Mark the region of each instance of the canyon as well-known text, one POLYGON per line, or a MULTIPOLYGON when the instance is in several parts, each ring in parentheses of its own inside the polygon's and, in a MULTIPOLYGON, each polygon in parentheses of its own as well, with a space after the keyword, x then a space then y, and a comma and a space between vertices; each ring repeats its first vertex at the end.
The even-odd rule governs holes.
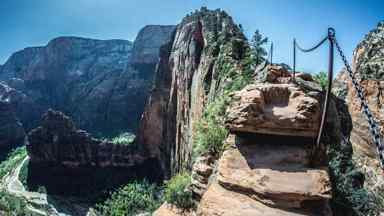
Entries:
MULTIPOLYGON (((159 185, 180 173, 190 173, 190 184, 179 193, 190 192, 195 208, 184 209, 165 201, 152 215, 159 216, 226 215, 230 216, 263 215, 357 215, 374 211, 371 200, 363 201, 370 180, 365 178, 366 173, 355 159, 358 154, 370 159, 369 165, 378 167, 377 156, 369 137, 367 124, 361 113, 361 107, 352 99, 356 97, 346 73, 341 71, 336 79, 320 144, 316 144, 325 92, 310 74, 299 72, 294 78, 291 71, 282 64, 273 64, 267 61, 260 65, 254 65, 250 45, 240 26, 225 11, 202 8, 186 16, 177 26, 150 25, 143 28, 133 43, 125 40, 98 40, 70 37, 61 37, 53 40, 43 47, 27 48, 14 54, 0 69, 0 144, 0 148, 11 149, 25 142, 29 160, 27 182, 29 189, 36 190, 43 185, 48 194, 82 196, 115 189, 129 182, 145 179, 159 185), (136 139, 128 145, 118 144, 102 137, 113 136, 125 131, 136 132, 136 139)), ((380 23, 358 46, 354 54, 353 67, 360 75, 370 107, 383 128, 381 99, 384 39, 384 24, 380 23)))

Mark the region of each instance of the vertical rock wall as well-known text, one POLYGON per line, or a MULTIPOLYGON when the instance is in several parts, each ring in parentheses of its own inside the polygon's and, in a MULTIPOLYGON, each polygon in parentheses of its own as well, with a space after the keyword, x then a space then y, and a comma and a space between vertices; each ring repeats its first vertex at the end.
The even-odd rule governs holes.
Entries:
POLYGON ((222 65, 218 63, 220 58, 229 58, 227 62, 231 62, 236 65, 242 50, 236 50, 236 44, 244 44, 245 39, 238 26, 234 24, 232 18, 220 10, 211 11, 203 9, 187 16, 177 27, 173 37, 173 41, 167 45, 162 47, 160 54, 160 61, 157 67, 154 87, 142 118, 138 139, 150 154, 159 158, 167 175, 190 165, 195 122, 201 118, 205 106, 209 100, 215 96, 220 86, 225 85, 225 80, 220 69, 222 65))

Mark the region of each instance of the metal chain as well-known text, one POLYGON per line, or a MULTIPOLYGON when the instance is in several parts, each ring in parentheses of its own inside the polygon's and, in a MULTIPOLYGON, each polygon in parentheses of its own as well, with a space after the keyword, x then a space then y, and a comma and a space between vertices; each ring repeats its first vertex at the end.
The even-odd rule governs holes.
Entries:
POLYGON ((299 44, 295 41, 294 45, 295 43, 295 45, 300 51, 305 52, 311 52, 318 48, 325 42, 328 40, 328 35, 317 44, 313 47, 309 49, 303 49, 303 48, 299 46, 299 44))
POLYGON ((384 170, 384 147, 381 138, 379 125, 378 125, 377 121, 373 115, 369 108, 363 92, 364 92, 363 88, 359 84, 354 73, 353 73, 352 69, 349 64, 346 57, 343 52, 336 39, 337 38, 333 38, 334 42, 339 53, 345 66, 354 88, 357 93, 358 98, 362 108, 363 108, 363 112, 368 121, 370 134, 372 135, 373 141, 375 143, 378 155, 379 155, 381 168, 382 167, 384 170))

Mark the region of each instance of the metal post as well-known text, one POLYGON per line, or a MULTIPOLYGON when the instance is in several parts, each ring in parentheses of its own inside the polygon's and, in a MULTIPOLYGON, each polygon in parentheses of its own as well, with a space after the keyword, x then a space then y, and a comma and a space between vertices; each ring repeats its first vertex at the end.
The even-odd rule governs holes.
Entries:
POLYGON ((293 81, 295 81, 296 64, 296 39, 294 39, 293 42, 293 81))
POLYGON ((270 63, 272 66, 273 62, 273 42, 271 42, 270 53, 271 53, 270 58, 270 63))
POLYGON ((328 83, 325 100, 325 104, 324 104, 322 116, 318 135, 316 142, 318 148, 320 145, 321 137, 323 129, 327 116, 327 112, 329 105, 329 99, 331 91, 333 78, 334 55, 334 45, 335 31, 333 28, 329 28, 328 31, 329 51, 329 56, 328 75, 328 83))

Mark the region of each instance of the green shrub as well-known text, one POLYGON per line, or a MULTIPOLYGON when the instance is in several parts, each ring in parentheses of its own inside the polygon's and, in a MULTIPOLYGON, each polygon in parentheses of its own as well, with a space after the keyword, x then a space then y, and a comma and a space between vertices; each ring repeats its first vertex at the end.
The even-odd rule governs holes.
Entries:
POLYGON ((224 148, 224 142, 228 134, 228 132, 223 123, 224 121, 225 112, 230 100, 228 96, 224 96, 218 98, 207 106, 203 115, 202 119, 196 124, 194 141, 193 150, 193 156, 196 157, 200 155, 209 152, 218 155, 223 152, 224 148))
POLYGON ((194 201, 193 203, 192 193, 189 189, 189 187, 191 183, 191 177, 189 174, 185 173, 181 173, 171 178, 167 183, 165 187, 164 196, 165 201, 178 207, 178 208, 185 209, 189 209, 194 207, 194 201))
POLYGON ((314 76, 313 77, 316 82, 319 83, 323 90, 326 90, 328 85, 328 77, 327 73, 323 72, 320 72, 314 76))
POLYGON ((377 215, 377 210, 374 204, 375 202, 364 187, 361 187, 355 182, 362 178, 362 174, 353 161, 351 157, 352 153, 352 146, 341 143, 340 145, 332 145, 328 151, 329 161, 329 170, 332 183, 333 193, 332 204, 338 212, 334 212, 335 214, 343 212, 345 215, 362 216, 368 215, 369 216, 377 215), (351 212, 346 212, 351 210, 351 212))
POLYGON ((118 145, 129 145, 133 143, 135 139, 135 135, 131 133, 127 132, 123 133, 122 133, 118 136, 111 139, 111 142, 118 145))
POLYGON ((160 200, 156 195, 158 190, 156 186, 145 181, 141 182, 135 181, 124 186, 111 194, 110 198, 103 203, 96 206, 97 211, 102 215, 115 216, 129 216, 138 214, 144 212, 152 212, 158 208, 161 204, 160 200))
POLYGON ((0 163, 0 179, 1 179, 6 175, 20 163, 27 155, 26 148, 24 147, 26 146, 17 148, 11 152, 8 156, 6 160, 0 163))

